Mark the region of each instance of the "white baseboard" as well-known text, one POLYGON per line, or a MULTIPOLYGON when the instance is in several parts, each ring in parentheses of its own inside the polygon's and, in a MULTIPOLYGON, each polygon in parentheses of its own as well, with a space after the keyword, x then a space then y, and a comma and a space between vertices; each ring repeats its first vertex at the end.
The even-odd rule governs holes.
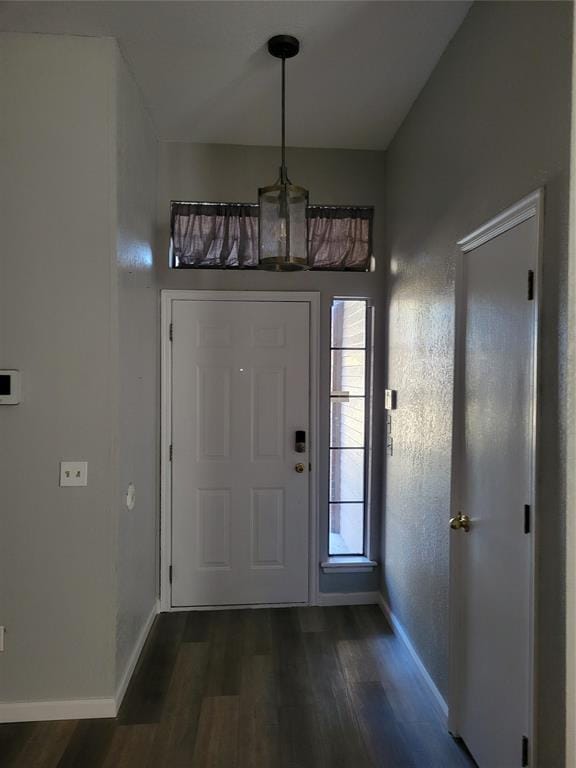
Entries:
POLYGON ((39 721, 107 718, 116 717, 116 702, 114 698, 95 698, 79 700, 11 702, 0 702, 0 723, 26 722, 39 721))
POLYGON ((0 702, 0 723, 86 719, 109 718, 116 717, 118 711, 146 640, 159 609, 159 605, 156 601, 142 629, 117 689, 115 697, 85 699, 34 701, 0 702))
POLYGON ((339 593, 326 593, 318 593, 318 600, 317 604, 321 606, 337 606, 356 605, 377 604, 380 596, 379 592, 361 592, 339 593))
POLYGON ((115 699, 116 709, 115 716, 119 710, 134 671, 152 626, 156 617, 160 610, 159 601, 156 601, 153 606, 149 615, 141 631, 116 690, 115 699))
POLYGON ((378 603, 382 611, 400 639, 406 647, 423 679, 440 708, 445 718, 448 719, 448 706, 446 701, 442 695, 425 667, 412 643, 408 634, 401 623, 393 613, 384 598, 382 594, 378 593, 378 603))

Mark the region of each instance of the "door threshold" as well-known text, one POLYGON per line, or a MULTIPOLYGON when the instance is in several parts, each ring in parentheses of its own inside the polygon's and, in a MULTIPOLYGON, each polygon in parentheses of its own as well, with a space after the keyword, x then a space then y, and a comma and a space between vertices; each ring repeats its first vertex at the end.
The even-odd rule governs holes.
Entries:
POLYGON ((220 604, 204 606, 172 606, 168 609, 160 612, 181 612, 204 611, 229 610, 238 610, 274 608, 301 607, 307 607, 313 604, 307 601, 305 602, 267 603, 247 604, 242 604, 222 605, 220 604))

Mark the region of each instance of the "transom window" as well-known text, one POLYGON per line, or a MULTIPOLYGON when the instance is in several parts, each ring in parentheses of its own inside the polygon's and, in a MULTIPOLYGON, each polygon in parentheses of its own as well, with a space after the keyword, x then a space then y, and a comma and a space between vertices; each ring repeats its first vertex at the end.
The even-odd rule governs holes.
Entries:
POLYGON ((369 309, 367 300, 352 298, 337 298, 332 301, 331 325, 330 448, 329 505, 329 556, 355 555, 366 556, 367 479, 368 474, 367 457, 367 444, 370 404, 369 400, 370 338, 369 309))
MULTIPOLYGON (((175 268, 249 269, 258 267, 258 204, 171 202, 170 267, 175 268)), ((307 207, 309 262, 313 270, 351 271, 369 271, 371 267, 373 208, 353 206, 312 206, 307 207)))

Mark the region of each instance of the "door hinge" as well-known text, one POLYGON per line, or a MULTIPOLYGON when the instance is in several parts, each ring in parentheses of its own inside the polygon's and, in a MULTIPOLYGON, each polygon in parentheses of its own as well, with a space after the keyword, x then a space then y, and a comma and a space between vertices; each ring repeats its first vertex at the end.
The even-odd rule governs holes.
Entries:
POLYGON ((524 533, 527 534, 531 532, 531 506, 527 504, 524 507, 524 533))
POLYGON ((173 456, 173 446, 174 445, 170 444, 169 449, 169 461, 172 462, 173 456))
POLYGON ((172 341, 173 341, 173 323, 170 323, 169 328, 169 340, 172 341))
POLYGON ((529 269, 528 274, 528 297, 527 295, 528 300, 534 300, 534 271, 529 269))
POLYGON ((169 567, 169 583, 172 584, 173 578, 173 567, 171 564, 169 567))
POLYGON ((529 740, 527 736, 522 736, 522 767, 524 768, 529 765, 529 740))

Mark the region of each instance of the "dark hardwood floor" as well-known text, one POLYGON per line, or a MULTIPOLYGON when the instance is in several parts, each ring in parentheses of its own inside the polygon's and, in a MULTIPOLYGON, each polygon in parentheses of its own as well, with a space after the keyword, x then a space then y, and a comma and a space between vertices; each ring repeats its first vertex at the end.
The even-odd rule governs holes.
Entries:
POLYGON ((376 606, 268 609, 162 614, 157 618, 117 719, 0 725, 0 768, 469 768, 475 764, 446 731, 435 702, 421 682, 412 661, 376 606))

